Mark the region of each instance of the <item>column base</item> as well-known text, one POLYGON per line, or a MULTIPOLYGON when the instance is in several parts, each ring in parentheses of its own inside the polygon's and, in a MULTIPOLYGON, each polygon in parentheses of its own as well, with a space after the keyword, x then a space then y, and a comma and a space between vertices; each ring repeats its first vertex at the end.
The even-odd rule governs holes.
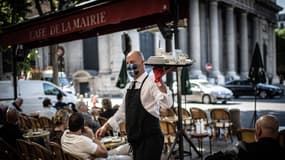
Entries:
POLYGON ((272 82, 272 84, 280 84, 280 77, 279 76, 275 74, 273 77, 272 82))
POLYGON ((241 72, 240 77, 240 79, 244 80, 248 79, 248 72, 241 72))
POLYGON ((207 79, 206 75, 205 75, 200 71, 202 70, 195 70, 193 71, 194 70, 190 71, 190 75, 191 79, 205 79, 206 80, 207 79))
POLYGON ((240 76, 238 75, 237 74, 235 71, 229 71, 226 76, 225 79, 225 81, 228 81, 240 79, 240 76))
POLYGON ((214 78, 214 84, 221 84, 221 85, 225 84, 225 79, 224 75, 222 75, 220 71, 213 71, 211 75, 212 79, 211 81, 213 81, 214 78))

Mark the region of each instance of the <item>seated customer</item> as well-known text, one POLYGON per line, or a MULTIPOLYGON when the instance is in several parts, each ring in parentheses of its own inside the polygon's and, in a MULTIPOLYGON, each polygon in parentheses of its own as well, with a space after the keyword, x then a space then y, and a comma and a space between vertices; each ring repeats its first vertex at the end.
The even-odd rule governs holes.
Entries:
POLYGON ((61 109, 57 111, 54 117, 54 120, 55 128, 51 131, 50 136, 50 141, 57 142, 55 143, 61 144, 61 138, 65 130, 68 126, 68 123, 69 115, 68 111, 64 110, 65 109, 61 109))
POLYGON ((278 134, 279 123, 275 116, 269 115, 264 115, 259 118, 256 122, 255 127, 256 132, 255 133, 256 142, 249 143, 243 142, 239 142, 238 147, 231 150, 220 151, 213 154, 205 158, 207 159, 204 160, 272 160, 284 160, 285 158, 285 152, 284 148, 282 148, 277 140, 278 134))
POLYGON ((12 104, 12 108, 16 109, 17 112, 22 113, 22 107, 21 109, 24 100, 22 98, 18 97, 12 104))
POLYGON ((51 99, 47 98, 45 98, 42 103, 43 104, 43 108, 42 110, 37 112, 39 117, 47 117, 52 120, 52 116, 53 118, 57 110, 53 107, 52 106, 51 99))
POLYGON ((23 135, 22 137, 23 132, 20 129, 18 123, 18 114, 17 110, 13 108, 9 108, 6 113, 6 121, 0 131, 0 134, 3 139, 8 143, 13 146, 16 147, 16 139, 23 139, 23 135))
POLYGON ((95 133, 97 129, 101 126, 99 122, 98 120, 97 122, 96 118, 95 120, 92 114, 88 112, 88 110, 87 106, 84 102, 80 101, 77 104, 77 108, 80 113, 82 113, 83 116, 85 121, 85 125, 86 125, 90 128, 91 128, 94 133, 95 133))
POLYGON ((60 92, 58 95, 57 93, 57 101, 54 106, 54 108, 58 109, 57 110, 65 108, 68 108, 68 105, 67 104, 63 102, 63 96, 60 92))
POLYGON ((112 108, 112 103, 110 99, 106 98, 102 99, 102 106, 104 111, 101 113, 100 112, 100 116, 104 117, 108 119, 114 115, 117 110, 116 110, 112 108))
POLYGON ((285 158, 285 152, 284 148, 281 147, 277 139, 278 135, 279 123, 276 117, 275 117, 271 115, 264 115, 259 118, 256 122, 255 126, 256 132, 255 134, 256 142, 250 143, 240 143, 238 147, 239 151, 238 152, 238 156, 240 160, 250 160, 254 159, 261 160, 267 160, 271 159, 278 160, 284 160, 285 158))
POLYGON ((94 159, 98 157, 107 157, 108 154, 106 149, 102 143, 97 139, 96 139, 90 131, 84 129, 84 119, 81 113, 74 112, 70 117, 69 120, 69 129, 64 132, 61 139, 61 143, 63 151, 73 154, 80 157, 84 159, 94 159), (84 135, 83 136, 83 132, 88 132, 89 136, 93 136, 94 137, 90 138, 88 137, 84 135))

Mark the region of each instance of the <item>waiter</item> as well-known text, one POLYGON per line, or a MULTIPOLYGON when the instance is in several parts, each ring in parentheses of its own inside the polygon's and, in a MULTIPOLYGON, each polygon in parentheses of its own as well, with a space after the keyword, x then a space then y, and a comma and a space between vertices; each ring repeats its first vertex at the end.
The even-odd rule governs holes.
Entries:
POLYGON ((132 81, 126 86, 127 90, 123 98, 123 101, 117 112, 100 128, 96 131, 96 136, 99 137, 103 136, 110 129, 117 130, 120 123, 125 121, 126 123, 127 137, 133 151, 133 156, 134 160, 144 160, 149 159, 156 160, 160 160, 164 142, 164 138, 160 128, 159 117, 160 117, 159 113, 160 107, 166 108, 170 108, 173 103, 171 90, 163 84, 161 78, 167 72, 160 68, 153 68, 154 79, 145 72, 143 55, 138 51, 132 51, 127 56, 127 69, 129 77, 132 77, 132 81))

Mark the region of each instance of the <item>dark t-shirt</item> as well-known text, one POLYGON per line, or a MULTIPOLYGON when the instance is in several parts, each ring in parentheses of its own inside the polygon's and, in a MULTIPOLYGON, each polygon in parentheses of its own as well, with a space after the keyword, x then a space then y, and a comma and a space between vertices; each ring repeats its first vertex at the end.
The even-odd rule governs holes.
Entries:
POLYGON ((63 134, 63 131, 57 131, 53 130, 52 132, 51 130, 50 137, 50 141, 55 142, 59 144, 61 144, 61 138, 63 134))
POLYGON ((62 109, 66 106, 67 106, 67 104, 63 102, 57 101, 59 102, 56 102, 54 106, 57 110, 62 109))
POLYGON ((114 109, 109 109, 111 110, 107 110, 101 113, 100 112, 100 116, 104 117, 108 119, 113 116, 116 112, 118 110, 114 109))
POLYGON ((261 160, 284 160, 285 158, 285 150, 284 148, 280 146, 279 142, 271 138, 263 138, 258 141, 259 142, 249 143, 242 143, 238 145, 239 149, 238 156, 240 160, 254 160, 252 159, 261 160))

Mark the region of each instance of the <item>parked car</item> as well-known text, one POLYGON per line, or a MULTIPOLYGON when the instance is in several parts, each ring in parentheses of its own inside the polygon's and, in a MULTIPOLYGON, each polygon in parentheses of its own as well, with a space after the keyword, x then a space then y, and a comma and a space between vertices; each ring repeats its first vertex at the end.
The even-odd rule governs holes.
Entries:
MULTIPOLYGON (((234 95, 234 97, 238 98, 240 96, 254 96, 255 94, 254 86, 253 83, 248 80, 231 80, 233 81, 226 82, 225 87, 231 89, 234 95)), ((283 96, 284 94, 284 90, 281 88, 277 86, 267 84, 259 83, 256 86, 256 90, 257 96, 259 96, 261 98, 272 98, 275 96, 283 96)))
MULTIPOLYGON (((221 102, 224 104, 228 103, 226 102, 230 100, 231 100, 233 95, 232 91, 224 87, 219 85, 215 85, 210 83, 206 80, 198 79, 193 79, 195 80, 190 80, 191 88, 191 94, 187 95, 185 95, 186 97, 186 101, 199 102, 201 102, 207 104, 221 102)), ((177 83, 175 82, 174 81, 173 86, 174 93, 177 93, 177 83)), ((184 98, 184 94, 182 98, 183 100, 184 98)))

